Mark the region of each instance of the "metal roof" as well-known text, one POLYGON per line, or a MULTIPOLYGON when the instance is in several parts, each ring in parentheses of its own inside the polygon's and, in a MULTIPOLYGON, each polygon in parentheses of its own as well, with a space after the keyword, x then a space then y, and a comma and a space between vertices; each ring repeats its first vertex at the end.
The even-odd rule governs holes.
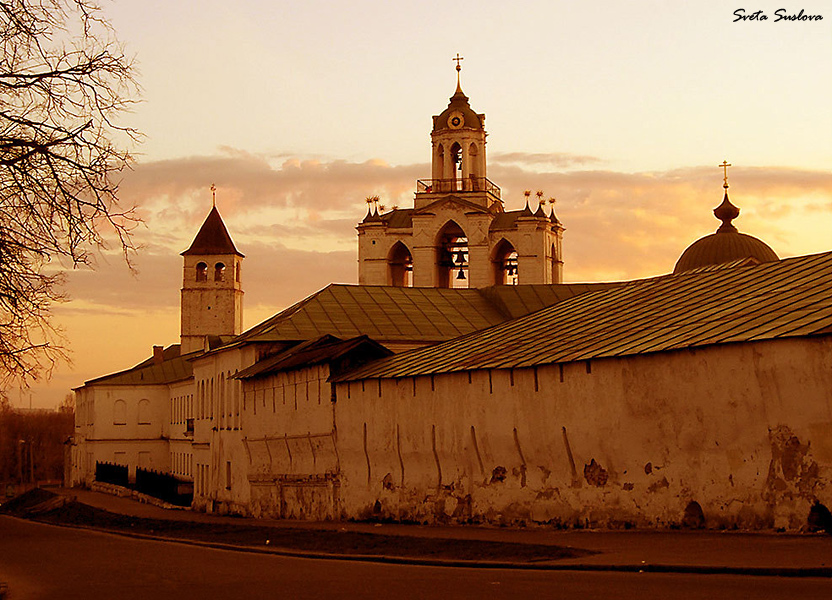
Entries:
POLYGON ((162 362, 157 364, 152 357, 127 370, 86 381, 84 385, 158 385, 171 383, 192 377, 193 367, 190 359, 198 355, 201 351, 194 352, 184 355, 180 355, 180 346, 176 344, 163 349, 162 362))
POLYGON ((558 303, 584 293, 622 285, 622 283, 576 283, 574 284, 542 284, 508 285, 493 286, 480 289, 481 293, 504 313, 512 318, 516 318, 558 303))
POLYGON ((328 334, 344 339, 366 335, 381 343, 392 341, 437 342, 460 336, 505 321, 507 317, 474 289, 445 289, 332 284, 318 292, 245 332, 237 339, 241 342, 257 341, 307 340, 328 334))
POLYGON ((446 372, 496 368, 521 368, 547 364, 657 352, 724 343, 758 341, 778 338, 832 333, 832 256, 831 252, 754 265, 673 274, 590 292, 514 320, 443 343, 382 359, 338 378, 342 380, 415 376, 446 372))
POLYGON ((237 250, 215 205, 207 217, 189 248, 180 254, 184 256, 189 255, 215 255, 234 254, 242 257, 245 256, 237 250))
POLYGON ((274 356, 261 360, 236 374, 234 378, 243 379, 253 378, 301 367, 305 367, 327 362, 337 361, 349 353, 358 351, 371 358, 378 358, 391 355, 391 351, 366 336, 361 336, 348 340, 341 340, 333 336, 326 335, 318 338, 300 343, 274 356))

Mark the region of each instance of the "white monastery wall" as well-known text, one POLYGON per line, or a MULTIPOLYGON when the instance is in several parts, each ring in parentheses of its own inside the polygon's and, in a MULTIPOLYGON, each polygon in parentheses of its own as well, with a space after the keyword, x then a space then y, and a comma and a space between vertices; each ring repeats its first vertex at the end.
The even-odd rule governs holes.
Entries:
POLYGON ((337 488, 335 482, 339 467, 335 436, 333 408, 328 365, 320 364, 279 373, 243 382, 244 402, 243 423, 246 436, 243 441, 248 450, 249 465, 248 476, 251 486, 251 514, 264 517, 321 519, 335 518, 337 514, 337 488))
POLYGON ((223 351, 213 352, 194 360, 194 434, 193 438, 194 508, 211 511, 243 513, 249 501, 249 488, 247 478, 247 457, 241 435, 242 403, 241 382, 232 377, 240 370, 254 363, 256 356, 254 347, 232 347, 223 351))
POLYGON ((338 384, 336 412, 343 516, 348 518, 387 517, 407 520, 510 523, 532 522, 579 526, 664 526, 680 522, 692 500, 700 504, 707 526, 776 527, 797 528, 804 524, 813 499, 832 504, 832 337, 823 337, 713 346, 699 349, 555 365, 531 369, 477 371, 395 380, 374 380, 338 384))

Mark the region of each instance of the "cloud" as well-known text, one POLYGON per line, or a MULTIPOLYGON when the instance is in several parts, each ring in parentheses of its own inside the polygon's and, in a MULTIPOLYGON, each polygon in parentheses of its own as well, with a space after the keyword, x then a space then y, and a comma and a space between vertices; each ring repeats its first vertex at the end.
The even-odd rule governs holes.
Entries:
POLYGON ((593 156, 578 155, 566 153, 534 153, 513 152, 509 153, 495 153, 489 155, 489 162, 493 164, 543 165, 559 168, 567 168, 586 165, 603 163, 604 162, 601 158, 593 156))
MULTIPOLYGON (((182 273, 181 253, 189 245, 210 208, 210 183, 217 183, 218 207, 237 246, 246 256, 243 266, 245 328, 252 326, 332 282, 357 282, 357 248, 355 226, 366 212, 365 196, 378 194, 387 206, 411 207, 416 178, 429 174, 429 165, 392 166, 378 159, 359 163, 318 159, 253 155, 227 148, 221 156, 193 157, 140 164, 126 175, 121 189, 126 202, 136 202, 146 222, 135 231, 135 242, 143 247, 136 257, 137 274, 132 273, 115 250, 98 257, 96 271, 69 271, 67 289, 73 301, 55 308, 56 319, 66 327, 75 353, 75 375, 64 376, 69 367, 59 367, 50 394, 60 401, 68 385, 137 363, 148 355, 151 345, 178 342, 178 312, 182 273)), ((566 281, 622 280, 670 272, 680 254, 693 241, 714 231, 719 224, 710 211, 722 201, 721 174, 716 165, 685 167, 666 171, 630 173, 601 169, 539 170, 540 162, 520 160, 493 162, 488 177, 501 186, 506 210, 522 209, 525 189, 544 191, 544 198, 555 197, 557 215, 566 227, 563 243, 566 281)), ((832 250, 828 233, 832 228, 832 172, 784 167, 734 167, 730 173, 730 198, 743 211, 735 223, 740 230, 765 240, 781 256, 832 250)))
POLYGON ((126 200, 134 202, 148 212, 180 212, 192 217, 200 214, 211 198, 209 189, 212 183, 216 183, 218 202, 224 213, 249 213, 266 207, 281 208, 291 207, 317 211, 362 210, 366 196, 377 194, 394 202, 407 198, 415 188, 415 180, 429 171, 426 165, 392 166, 378 159, 355 163, 339 160, 329 161, 256 155, 226 147, 221 156, 200 156, 141 163, 125 176, 121 189, 126 200))

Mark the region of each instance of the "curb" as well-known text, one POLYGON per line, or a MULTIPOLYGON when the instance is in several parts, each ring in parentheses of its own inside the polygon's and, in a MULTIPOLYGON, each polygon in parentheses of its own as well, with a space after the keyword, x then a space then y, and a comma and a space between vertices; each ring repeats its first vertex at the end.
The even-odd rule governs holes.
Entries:
POLYGON ((832 578, 832 567, 746 567, 656 564, 601 564, 579 563, 559 564, 540 562, 517 563, 511 562, 456 560, 383 555, 341 554, 294 550, 283 548, 246 546, 145 534, 79 525, 47 522, 8 515, 3 516, 35 522, 43 525, 85 530, 143 540, 175 543, 220 550, 305 559, 349 561, 367 563, 455 568, 498 569, 541 571, 574 571, 597 572, 687 574, 712 575, 735 575, 761 577, 809 578, 832 578))

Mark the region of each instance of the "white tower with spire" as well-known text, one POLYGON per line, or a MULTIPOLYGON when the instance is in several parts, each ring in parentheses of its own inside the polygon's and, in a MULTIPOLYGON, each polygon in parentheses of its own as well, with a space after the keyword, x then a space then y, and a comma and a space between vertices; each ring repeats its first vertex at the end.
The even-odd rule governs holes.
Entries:
POLYGON ((243 293, 241 282, 241 266, 244 255, 237 250, 231 238, 216 206, 215 189, 212 185, 214 196, 213 206, 191 245, 182 255, 184 260, 183 286, 181 290, 181 328, 180 333, 182 354, 205 348, 206 337, 233 336, 242 333, 243 293))

